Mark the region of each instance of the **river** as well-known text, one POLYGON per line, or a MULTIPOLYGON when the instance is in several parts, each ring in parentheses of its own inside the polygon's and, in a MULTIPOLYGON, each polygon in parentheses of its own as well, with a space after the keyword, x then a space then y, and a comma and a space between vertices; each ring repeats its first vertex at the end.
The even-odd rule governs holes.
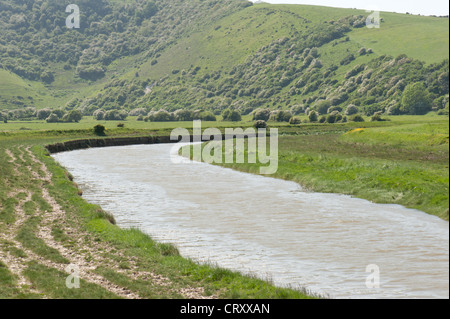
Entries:
POLYGON ((271 280, 277 285, 295 288, 303 287, 317 294, 339 299, 424 298, 449 298, 449 223, 423 212, 396 205, 382 205, 344 195, 306 192, 297 183, 261 176, 253 175, 203 163, 184 161, 175 164, 170 160, 173 144, 156 144, 89 149, 56 154, 52 156, 73 175, 87 201, 98 205, 115 216, 118 226, 138 228, 158 241, 174 244, 185 257, 271 280))

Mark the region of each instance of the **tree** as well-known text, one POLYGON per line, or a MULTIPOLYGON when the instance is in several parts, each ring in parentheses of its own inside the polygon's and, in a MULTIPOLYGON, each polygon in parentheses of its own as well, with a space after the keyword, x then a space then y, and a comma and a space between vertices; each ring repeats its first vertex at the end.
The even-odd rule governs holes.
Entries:
POLYGON ((310 111, 308 117, 310 122, 313 123, 318 121, 318 118, 319 114, 315 111, 310 111))
POLYGON ((48 118, 52 112, 52 110, 50 109, 42 109, 36 112, 38 113, 36 114, 38 119, 40 120, 44 120, 48 118))
POLYGON ((431 110, 432 104, 432 99, 430 98, 430 94, 423 84, 424 83, 419 82, 412 84, 407 86, 403 94, 402 99, 401 107, 400 109, 402 113, 416 115, 421 115, 425 114, 431 110))
POLYGON ((55 123, 59 122, 59 117, 55 114, 53 113, 49 115, 46 120, 47 123, 55 123))
POLYGON ((327 114, 328 112, 328 110, 331 106, 331 102, 327 100, 321 100, 316 103, 315 108, 319 113, 320 115, 327 114))
POLYGON ((65 116, 64 114, 63 121, 65 122, 69 122, 69 123, 73 122, 78 123, 83 117, 82 113, 80 111, 76 110, 71 110, 73 111, 69 111, 65 116))
POLYGON ((223 121, 227 121, 238 122, 242 120, 241 114, 237 111, 235 110, 227 109, 222 112, 223 121))
POLYGON ((272 112, 268 109, 258 109, 254 111, 253 118, 254 121, 258 121, 261 120, 266 122, 269 120, 271 113, 272 112))

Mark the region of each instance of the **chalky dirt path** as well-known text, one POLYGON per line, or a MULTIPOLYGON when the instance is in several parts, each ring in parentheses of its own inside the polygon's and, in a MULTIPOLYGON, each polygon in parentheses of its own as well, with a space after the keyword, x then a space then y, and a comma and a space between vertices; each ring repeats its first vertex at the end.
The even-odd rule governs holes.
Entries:
MULTIPOLYGON (((155 273, 140 270, 135 259, 124 256, 121 251, 105 242, 98 242, 90 239, 92 235, 81 229, 62 208, 50 193, 48 186, 52 184, 52 175, 44 163, 39 160, 33 153, 30 147, 19 146, 15 149, 11 148, 4 151, 8 159, 6 165, 10 165, 11 175, 1 177, 8 190, 6 197, 15 203, 13 211, 13 217, 7 224, 0 218, 0 260, 17 280, 16 284, 17 288, 25 293, 36 295, 42 298, 54 298, 36 288, 36 286, 25 274, 31 262, 37 263, 46 267, 57 270, 71 276, 73 269, 77 269, 80 279, 99 286, 118 297, 129 299, 138 299, 142 298, 139 293, 113 283, 95 272, 100 266, 116 272, 132 281, 135 280, 144 281, 153 286, 158 286, 166 291, 171 291, 189 299, 204 299, 204 289, 200 287, 180 287, 172 283, 170 279, 155 273), (24 244, 19 238, 20 231, 31 218, 40 222, 35 229, 34 236, 59 255, 61 260, 55 260, 24 244), (63 233, 69 240, 62 242, 55 238, 55 228, 63 233), (26 180, 21 185, 34 184, 33 189, 22 189, 16 185, 18 180, 26 180), (127 267, 120 267, 118 260, 123 260, 127 257, 127 267), (45 205, 38 205, 34 203, 36 197, 44 201, 45 205), (34 209, 30 212, 25 209, 26 205, 33 204, 34 209)), ((0 213, 6 208, 0 202, 0 213)))

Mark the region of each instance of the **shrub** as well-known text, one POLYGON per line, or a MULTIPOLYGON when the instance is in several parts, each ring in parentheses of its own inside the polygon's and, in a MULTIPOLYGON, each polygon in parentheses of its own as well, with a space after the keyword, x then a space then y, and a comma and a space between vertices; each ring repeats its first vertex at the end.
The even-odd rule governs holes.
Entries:
POLYGON ((128 115, 131 116, 141 116, 139 115, 145 116, 149 113, 148 112, 145 108, 138 108, 131 110, 128 115))
POLYGON ((125 124, 124 123, 121 123, 117 124, 117 127, 120 128, 124 128, 125 126, 125 124))
POLYGON ((203 111, 198 114, 198 119, 199 119, 203 121, 208 121, 212 122, 217 121, 216 117, 212 112, 208 111, 203 111))
POLYGON ((71 110, 73 111, 70 111, 66 114, 63 116, 62 121, 71 123, 73 122, 78 123, 83 117, 82 113, 80 111, 76 110, 71 110))
POLYGON ((37 119, 38 118, 40 120, 44 120, 48 118, 52 112, 52 110, 50 109, 42 109, 36 112, 37 119))
POLYGON ((357 106, 353 104, 350 104, 347 108, 345 112, 345 115, 350 116, 358 113, 359 111, 357 106))
POLYGON ((320 115, 327 114, 328 112, 328 110, 331 106, 331 102, 327 100, 319 100, 315 105, 314 107, 320 115))
POLYGON ((266 126, 268 126, 266 121, 262 120, 257 120, 256 122, 255 120, 254 127, 257 129, 264 129, 268 127, 266 126))
POLYGON ((304 113, 305 111, 305 106, 303 105, 295 105, 291 107, 291 113, 294 115, 299 115, 304 113))
POLYGON ((325 123, 327 121, 327 117, 326 116, 322 116, 319 120, 319 123, 325 123))
POLYGON ((127 119, 128 113, 124 111, 114 110, 110 110, 106 112, 104 116, 104 120, 109 121, 119 121, 127 119))
POLYGON ((414 115, 421 115, 425 114, 431 110, 432 101, 430 97, 430 94, 423 84, 424 83, 419 82, 406 86, 402 97, 402 101, 400 110, 404 113, 414 115))
POLYGON ((99 121, 104 120, 105 116, 105 112, 103 110, 99 109, 100 110, 96 110, 93 114, 94 119, 99 121))
POLYGON ((259 121, 259 120, 267 122, 269 120, 271 113, 272 112, 268 109, 258 109, 254 111, 253 116, 253 120, 255 121, 259 121))
POLYGON ((189 110, 180 109, 180 110, 175 111, 174 116, 175 120, 178 121, 192 121, 193 119, 193 112, 189 110))
POLYGON ((308 117, 310 122, 313 123, 318 121, 318 118, 319 114, 315 111, 310 111, 308 117))
POLYGON ((342 120, 342 115, 337 111, 333 111, 333 112, 329 114, 326 118, 326 122, 332 124, 338 122, 342 120))
POLYGON ((289 122, 292 117, 292 115, 289 111, 277 110, 271 117, 271 119, 278 122, 289 122))
POLYGON ((301 120, 300 117, 291 117, 290 121, 289 119, 289 124, 292 125, 297 125, 301 124, 301 120))
POLYGON ((160 110, 156 112, 151 112, 149 115, 149 120, 152 122, 169 122, 174 120, 174 115, 165 110, 160 110))
POLYGON ((356 122, 365 122, 364 118, 359 114, 356 114, 352 116, 348 119, 351 121, 356 122))
POLYGON ((105 135, 105 130, 106 130, 105 126, 101 125, 102 124, 97 124, 99 125, 94 126, 94 133, 97 135, 101 136, 105 135))
POLYGON ((46 120, 47 123, 55 123, 59 122, 60 119, 59 118, 56 114, 53 113, 49 115, 46 120))
POLYGON ((242 120, 241 114, 237 111, 235 110, 227 109, 222 112, 223 121, 229 121, 238 122, 242 120))

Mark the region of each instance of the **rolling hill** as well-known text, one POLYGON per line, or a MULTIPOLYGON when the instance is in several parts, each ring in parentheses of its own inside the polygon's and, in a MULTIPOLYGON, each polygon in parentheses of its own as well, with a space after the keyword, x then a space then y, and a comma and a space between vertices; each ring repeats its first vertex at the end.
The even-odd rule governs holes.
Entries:
POLYGON ((448 101, 449 22, 446 18, 418 16, 381 12, 382 23, 380 29, 368 29, 365 24, 368 13, 364 10, 342 9, 315 6, 255 4, 242 0, 216 1, 177 0, 145 1, 79 1, 82 28, 74 30, 65 28, 65 7, 70 1, 0 0, 0 26, 4 31, 0 36, 0 109, 13 109, 26 107, 78 109, 88 116, 98 109, 122 109, 128 111, 138 108, 153 110, 204 109, 218 113, 229 107, 247 114, 258 108, 289 109, 296 113, 318 108, 325 101, 338 112, 352 104, 368 115, 381 111, 392 114, 399 113, 402 93, 410 85, 421 81, 429 92, 435 109, 444 108, 448 101))

